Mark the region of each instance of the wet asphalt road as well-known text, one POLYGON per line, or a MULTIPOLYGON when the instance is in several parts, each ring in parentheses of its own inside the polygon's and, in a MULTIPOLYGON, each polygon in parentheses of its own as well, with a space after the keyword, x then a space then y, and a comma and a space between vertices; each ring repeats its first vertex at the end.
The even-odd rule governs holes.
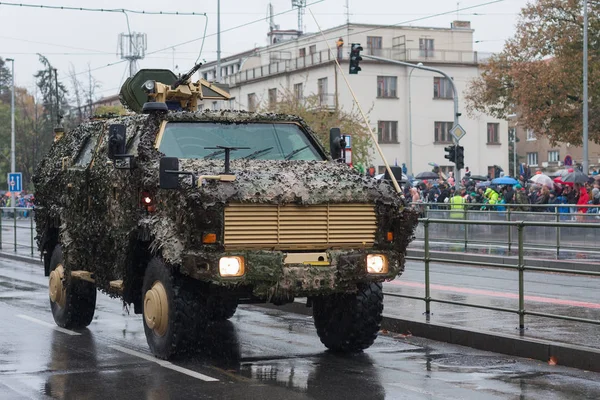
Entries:
POLYGON ((127 314, 119 301, 99 295, 95 319, 88 329, 77 332, 61 330, 54 325, 49 309, 46 280, 40 266, 0 259, 0 400, 57 398, 66 399, 335 399, 600 399, 600 374, 499 355, 412 337, 382 333, 373 347, 361 354, 346 356, 330 354, 321 346, 310 318, 252 306, 241 307, 231 321, 211 326, 195 353, 166 363, 153 358, 149 353, 144 336, 141 317, 127 314))

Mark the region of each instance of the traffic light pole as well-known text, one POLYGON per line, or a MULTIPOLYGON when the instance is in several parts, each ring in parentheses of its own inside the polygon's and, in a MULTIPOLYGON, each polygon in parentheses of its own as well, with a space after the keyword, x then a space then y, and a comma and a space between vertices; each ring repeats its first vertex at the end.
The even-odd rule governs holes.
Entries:
MULTIPOLYGON (((421 65, 379 57, 370 55, 362 55, 363 58, 369 59, 416 68, 440 74, 446 78, 452 87, 454 100, 454 126, 458 126, 460 115, 458 101, 458 91, 452 78, 442 70, 421 65)), ((458 188, 460 184, 460 171, 457 166, 458 162, 456 156, 459 152, 455 152, 455 165, 454 170, 455 184, 455 188, 458 188)), ((459 142, 456 138, 453 143, 458 146, 459 142)))

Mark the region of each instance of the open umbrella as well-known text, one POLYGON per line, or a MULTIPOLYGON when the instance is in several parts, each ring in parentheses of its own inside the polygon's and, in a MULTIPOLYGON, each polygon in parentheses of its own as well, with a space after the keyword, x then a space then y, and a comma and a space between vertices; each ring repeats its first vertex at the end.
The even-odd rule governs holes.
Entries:
POLYGON ((554 180, 553 180, 556 184, 563 185, 573 186, 573 183, 571 182, 565 182, 561 179, 563 178, 559 176, 559 177, 554 178, 554 180))
POLYGON ((575 171, 568 174, 562 178, 562 181, 566 183, 584 183, 588 182, 588 176, 579 171, 575 171))
POLYGON ((487 188, 489 185, 490 187, 491 182, 489 181, 483 181, 485 182, 480 182, 476 184, 477 189, 478 188, 482 187, 487 188))
POLYGON ((482 181, 486 181, 489 179, 485 176, 479 175, 473 175, 469 177, 471 180, 482 181))
POLYGON ((531 177, 530 181, 535 183, 539 185, 543 185, 548 187, 552 189, 553 187, 554 189, 554 183, 552 179, 546 175, 542 174, 537 174, 532 177, 531 177))
POLYGON ((419 180, 428 179, 437 179, 439 178, 438 174, 435 173, 430 171, 426 171, 420 173, 415 176, 415 179, 421 179, 419 180))
POLYGON ((513 178, 508 176, 503 176, 505 177, 496 178, 491 181, 493 183, 491 184, 504 185, 515 185, 519 183, 516 179, 513 178))

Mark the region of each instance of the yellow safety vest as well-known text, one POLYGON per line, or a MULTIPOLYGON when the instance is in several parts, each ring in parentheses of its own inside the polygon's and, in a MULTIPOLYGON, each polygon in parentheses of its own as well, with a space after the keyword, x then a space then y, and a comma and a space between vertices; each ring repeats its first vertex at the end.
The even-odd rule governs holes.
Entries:
POLYGON ((450 214, 450 218, 455 219, 464 219, 465 215, 464 211, 465 209, 465 200, 459 195, 454 195, 450 200, 450 207, 451 211, 450 214))

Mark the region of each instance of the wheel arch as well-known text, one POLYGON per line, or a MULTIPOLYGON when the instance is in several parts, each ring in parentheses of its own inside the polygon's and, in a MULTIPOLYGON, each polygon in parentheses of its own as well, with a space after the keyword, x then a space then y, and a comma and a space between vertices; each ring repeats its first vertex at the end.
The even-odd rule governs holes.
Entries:
POLYGON ((152 251, 151 245, 152 240, 144 237, 144 235, 137 235, 130 240, 130 250, 128 253, 130 258, 126 264, 123 279, 123 300, 125 304, 134 304, 134 314, 142 314, 142 307, 143 295, 142 290, 144 277, 148 264, 153 257, 159 255, 152 251))
POLYGON ((42 236, 39 243, 39 246, 43 260, 44 266, 44 272, 45 276, 49 276, 50 272, 50 265, 52 254, 55 248, 60 242, 60 223, 56 224, 47 223, 42 236))

